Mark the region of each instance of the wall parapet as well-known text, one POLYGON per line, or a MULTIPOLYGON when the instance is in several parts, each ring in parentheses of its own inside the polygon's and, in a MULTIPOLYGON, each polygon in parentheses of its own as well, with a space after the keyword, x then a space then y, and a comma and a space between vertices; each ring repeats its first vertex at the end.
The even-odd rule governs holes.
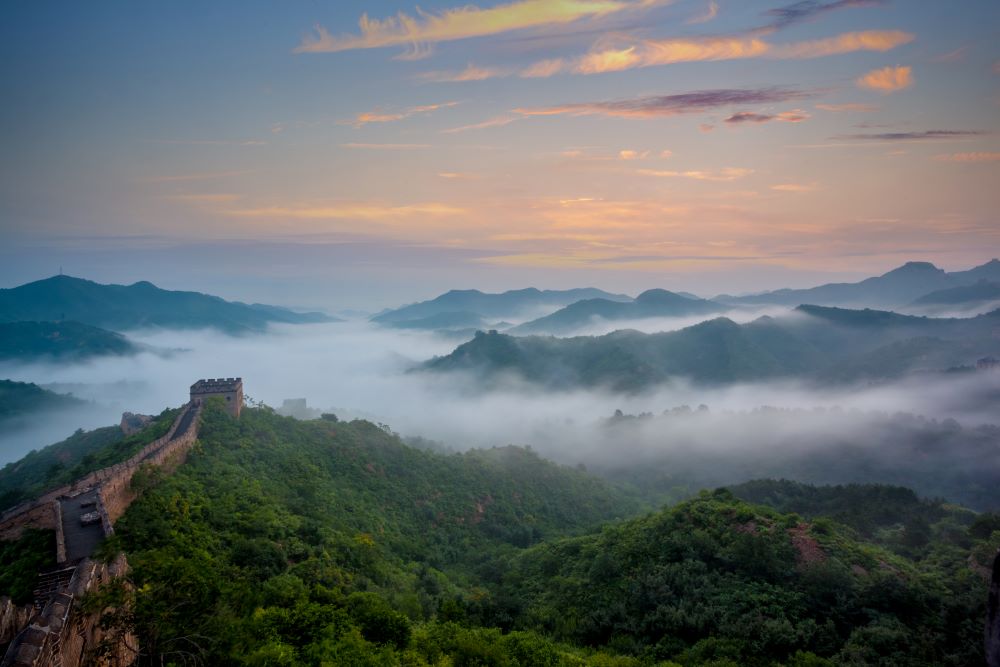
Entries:
MULTIPOLYGON (((126 476, 129 481, 137 468, 144 463, 156 463, 164 457, 154 455, 162 449, 172 453, 178 449, 189 447, 197 437, 197 420, 202 408, 188 402, 164 435, 148 444, 127 460, 89 473, 69 484, 47 492, 34 500, 24 502, 0 514, 0 540, 18 539, 26 528, 32 527, 58 530, 61 522, 52 505, 58 505, 58 499, 67 496, 72 497, 88 489, 108 483, 117 484, 126 476), (194 416, 190 421, 186 432, 174 439, 177 430, 191 409, 195 411, 194 416)), ((112 515, 112 521, 119 517, 112 515)))

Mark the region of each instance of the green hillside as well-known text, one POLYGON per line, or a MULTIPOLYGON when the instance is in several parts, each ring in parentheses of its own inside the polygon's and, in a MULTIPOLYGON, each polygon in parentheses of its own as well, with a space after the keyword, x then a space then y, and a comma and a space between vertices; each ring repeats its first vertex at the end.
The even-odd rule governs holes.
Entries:
POLYGON ((935 541, 926 559, 907 559, 858 538, 855 532, 828 519, 807 519, 738 500, 727 490, 708 492, 672 508, 582 537, 559 540, 537 546, 511 560, 498 591, 516 611, 512 628, 538 628, 561 641, 611 648, 654 661, 671 659, 683 665, 974 665, 982 663, 982 619, 985 613, 985 581, 973 571, 1000 538, 996 532, 992 543, 977 541, 968 530, 948 520, 927 528, 935 541))
POLYGON ((789 378, 844 382, 893 379, 918 371, 936 372, 967 364, 986 354, 1000 354, 1000 341, 992 334, 1000 322, 1000 311, 966 319, 937 319, 907 316, 881 311, 801 306, 794 313, 781 318, 763 317, 742 326, 726 318, 718 318, 676 331, 652 334, 621 330, 603 336, 563 338, 533 336, 515 337, 494 332, 480 333, 448 355, 428 361, 422 369, 439 372, 470 371, 478 374, 485 388, 513 373, 531 382, 557 389, 603 387, 618 391, 639 391, 676 377, 709 384, 789 378))
MULTIPOLYGON (((525 449, 511 447, 446 455, 406 447, 395 435, 368 422, 298 421, 250 408, 235 422, 217 406, 207 409, 199 440, 187 463, 168 479, 154 473, 137 481, 145 494, 126 512, 104 554, 124 548, 132 566, 132 587, 113 586, 83 601, 85 608, 103 608, 113 602, 134 604, 105 618, 111 627, 136 633, 145 653, 140 664, 162 664, 181 658, 211 665, 611 666, 853 665, 978 664, 985 583, 976 569, 1000 538, 988 521, 968 526, 971 515, 901 498, 897 506, 927 523, 927 541, 919 556, 897 554, 830 520, 787 514, 737 501, 728 491, 708 493, 671 509, 616 523, 643 510, 633 496, 577 470, 553 465, 525 449)), ((821 509, 844 510, 871 499, 832 490, 821 509)))
POLYGON ((78 408, 85 406, 86 402, 68 395, 60 394, 48 391, 34 384, 7 380, 0 380, 0 424, 6 421, 27 418, 32 415, 45 412, 78 408))
POLYGON ((316 313, 299 313, 278 307, 227 301, 217 297, 195 292, 163 290, 146 281, 128 285, 106 285, 73 277, 61 275, 0 291, 0 322, 31 321, 56 321, 71 320, 111 330, 124 330, 149 327, 182 328, 216 328, 231 333, 261 332, 269 323, 301 323, 331 321, 335 319, 316 313))
POLYGON ((134 354, 139 349, 121 334, 71 321, 53 322, 22 321, 18 322, 0 322, 0 360, 34 361, 40 359, 49 359, 63 361, 77 361, 99 356, 134 354))

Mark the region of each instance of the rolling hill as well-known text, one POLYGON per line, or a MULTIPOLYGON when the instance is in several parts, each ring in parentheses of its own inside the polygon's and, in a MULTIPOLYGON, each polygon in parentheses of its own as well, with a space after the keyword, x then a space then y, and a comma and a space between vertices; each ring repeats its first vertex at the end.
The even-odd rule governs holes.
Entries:
POLYGON ((17 322, 0 322, 0 360, 34 361, 44 359, 77 361, 99 356, 122 356, 136 353, 141 349, 120 334, 72 321, 48 322, 21 321, 17 322))
POLYGON ((31 383, 19 382, 8 380, 0 380, 0 424, 13 421, 41 413, 86 407, 87 403, 72 396, 51 392, 31 383))
POLYGON ((815 489, 778 483, 744 489, 781 509, 743 503, 726 490, 709 491, 673 507, 635 518, 644 508, 631 495, 580 470, 557 466, 522 448, 508 447, 446 455, 408 448, 391 433, 368 422, 298 421, 249 407, 237 422, 210 405, 204 415, 198 447, 171 477, 151 476, 101 552, 126 551, 131 567, 128 583, 106 589, 106 599, 129 603, 127 615, 108 606, 104 628, 134 634, 151 662, 166 662, 180 643, 189 657, 203 664, 486 665, 567 665, 609 667, 741 665, 830 667, 835 664, 978 664, 984 607, 983 561, 992 555, 992 515, 974 521, 971 512, 918 500, 894 488, 815 489), (874 527, 868 534, 836 522, 828 514, 853 516, 859 505, 874 527), (867 505, 873 499, 889 499, 883 510, 897 513, 901 529, 867 505))
POLYGON ((507 332, 516 335, 545 334, 558 335, 576 332, 582 328, 600 321, 609 322, 637 320, 646 318, 677 317, 719 313, 727 308, 708 300, 688 297, 662 289, 651 289, 640 294, 631 302, 603 299, 587 299, 575 302, 553 313, 512 328, 507 332))
POLYGON ((74 277, 61 275, 0 291, 0 322, 33 321, 61 321, 70 320, 93 326, 116 331, 143 328, 216 328, 229 333, 262 332, 270 323, 310 323, 331 321, 335 319, 318 313, 299 313, 279 307, 227 301, 217 297, 195 292, 163 290, 148 282, 140 282, 130 285, 106 285, 74 277))
POLYGON ((1000 341, 992 335, 1000 321, 1000 310, 968 319, 938 319, 908 316, 882 311, 803 306, 784 318, 763 317, 742 326, 722 317, 674 332, 645 334, 629 330, 596 337, 557 338, 533 336, 523 337, 481 332, 448 355, 427 361, 420 369, 433 372, 462 371, 475 373, 485 388, 512 375, 546 387, 560 389, 603 387, 617 391, 640 391, 676 377, 708 384, 787 378, 827 381, 882 380, 918 371, 942 371, 950 367, 973 364, 978 357, 1000 353, 1000 341), (879 362, 874 366, 866 361, 872 357, 879 362))
POLYGON ((417 303, 381 313, 371 318, 373 322, 385 325, 416 321, 449 313, 471 314, 484 319, 519 319, 525 316, 537 316, 541 310, 553 310, 581 300, 599 298, 614 301, 631 301, 629 297, 610 293, 594 288, 582 288, 566 290, 542 290, 528 288, 500 293, 485 293, 478 290, 452 290, 431 300, 417 303))

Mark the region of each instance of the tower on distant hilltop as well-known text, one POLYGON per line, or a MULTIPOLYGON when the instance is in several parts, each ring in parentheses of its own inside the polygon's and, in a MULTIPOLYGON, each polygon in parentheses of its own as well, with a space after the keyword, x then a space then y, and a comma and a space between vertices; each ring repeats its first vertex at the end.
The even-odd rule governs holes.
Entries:
POLYGON ((235 417, 239 417, 244 400, 242 378, 219 378, 215 379, 200 379, 190 387, 190 401, 195 404, 200 404, 207 398, 215 396, 222 397, 226 404, 227 410, 235 417))

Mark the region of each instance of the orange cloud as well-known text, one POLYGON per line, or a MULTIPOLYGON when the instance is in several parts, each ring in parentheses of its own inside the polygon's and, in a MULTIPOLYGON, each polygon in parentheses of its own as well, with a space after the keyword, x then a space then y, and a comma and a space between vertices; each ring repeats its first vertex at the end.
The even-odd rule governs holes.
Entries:
POLYGON ((814 191, 818 189, 818 185, 814 183, 810 184, 784 183, 786 184, 779 184, 773 185, 770 189, 781 192, 802 193, 814 191))
POLYGON ((420 79, 431 82, 459 82, 480 81, 492 78, 508 76, 511 72, 507 69, 479 67, 469 63, 465 69, 456 72, 448 71, 436 71, 428 72, 418 75, 420 79))
POLYGON ((641 169, 636 172, 643 175, 658 177, 678 178, 686 178, 696 180, 720 182, 730 182, 740 179, 753 173, 752 169, 729 167, 714 171, 703 171, 699 170, 679 171, 672 171, 641 169))
POLYGON ((554 75, 562 71, 566 65, 565 61, 560 58, 552 59, 540 61, 520 71, 519 76, 523 78, 546 78, 554 75))
POLYGON ((910 87, 913 83, 912 71, 910 66, 899 66, 893 67, 889 66, 869 72, 856 80, 857 86, 885 93, 890 93, 910 87))
POLYGON ((793 43, 776 47, 772 55, 778 58, 807 59, 864 51, 884 52, 910 42, 916 38, 913 34, 902 31, 873 31, 848 32, 831 38, 793 43))
POLYGON ((440 131, 444 134, 453 134, 473 130, 504 126, 521 119, 515 116, 500 116, 478 123, 471 124, 448 129, 440 131))
POLYGON ((353 119, 341 121, 337 123, 344 125, 350 125, 356 128, 362 127, 367 124, 374 123, 382 123, 399 121, 415 115, 429 113, 444 108, 457 106, 460 102, 447 102, 445 103, 417 106, 395 112, 391 112, 376 110, 358 113, 353 119))
POLYGON ((963 153, 958 153, 939 155, 934 158, 940 161, 971 163, 994 162, 1000 161, 1000 152, 965 152, 963 153))
POLYGON ((569 63, 560 60, 560 67, 542 67, 540 63, 527 69, 535 71, 534 76, 549 76, 566 71, 581 74, 597 74, 646 67, 682 63, 760 58, 791 59, 807 59, 863 51, 885 52, 913 40, 915 35, 901 31, 863 31, 846 33, 825 39, 776 45, 757 36, 719 36, 649 40, 611 45, 608 40, 603 40, 589 53, 569 63))
POLYGON ((300 53, 339 52, 348 50, 419 45, 493 35, 529 28, 566 24, 588 17, 597 18, 623 11, 657 4, 658 0, 520 0, 484 9, 471 4, 434 13, 418 10, 415 17, 402 12, 383 20, 369 18, 365 13, 359 21, 360 35, 333 36, 323 27, 317 24, 314 35, 307 35, 294 51, 300 53))
POLYGON ((333 204, 286 206, 270 206, 251 208, 225 210, 225 214, 232 217, 319 220, 355 219, 360 220, 380 220, 416 216, 452 216, 466 214, 464 209, 442 203, 435 202, 396 206, 367 202, 343 202, 333 204))

